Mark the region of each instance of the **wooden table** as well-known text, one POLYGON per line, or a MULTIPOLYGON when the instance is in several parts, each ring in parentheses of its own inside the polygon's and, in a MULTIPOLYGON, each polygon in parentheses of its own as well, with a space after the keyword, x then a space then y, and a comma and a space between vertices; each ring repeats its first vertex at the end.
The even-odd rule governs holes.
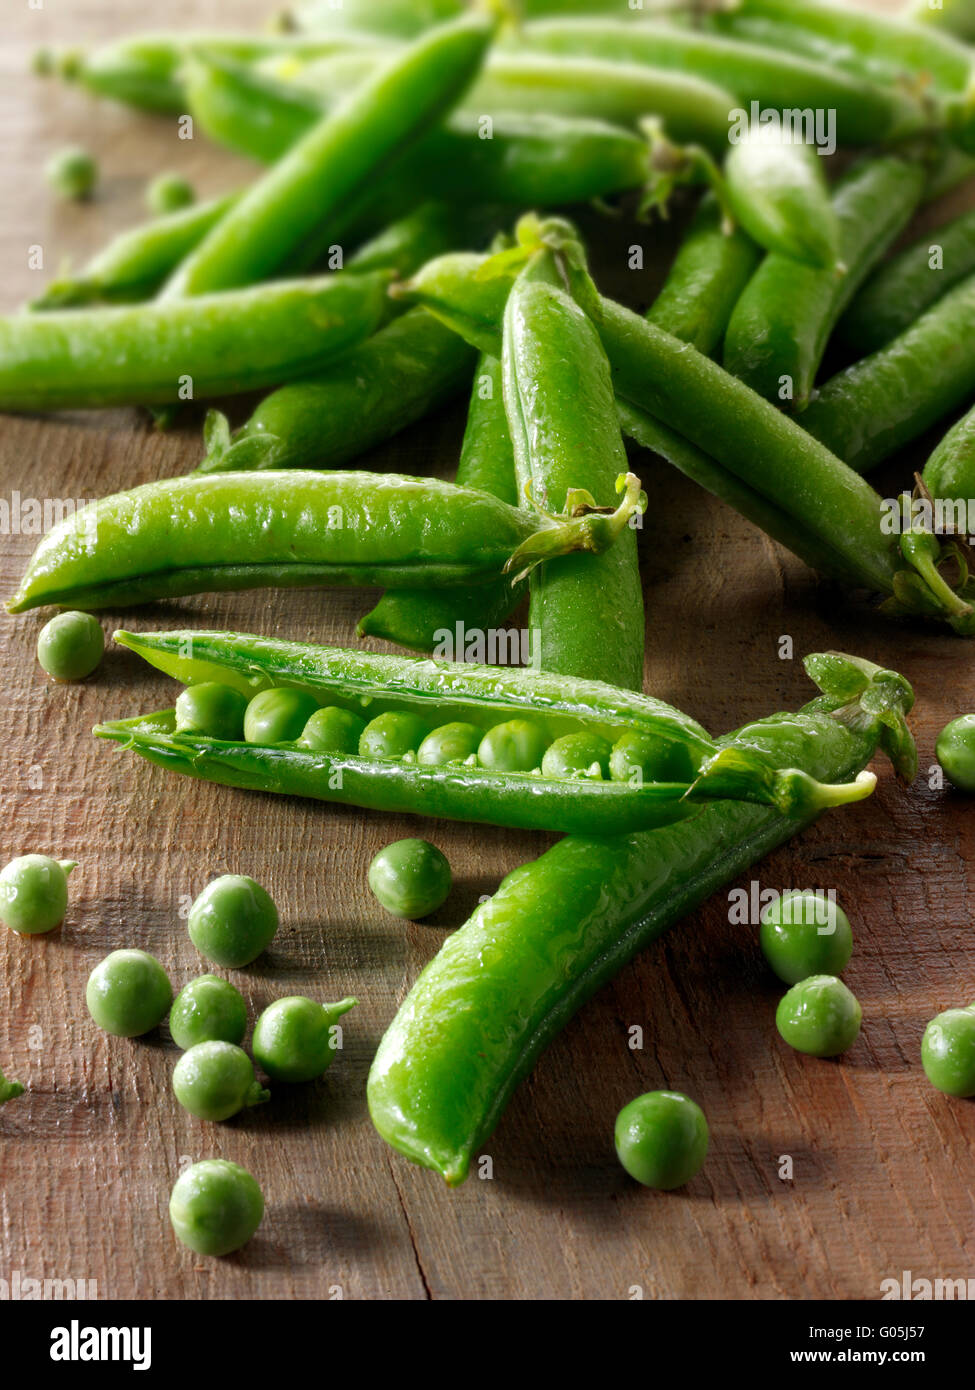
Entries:
MULTIPOLYGON (((935 1093, 919 1069, 919 1037, 935 1011, 975 998, 972 803, 928 786, 935 734, 948 718, 975 705, 971 645, 849 606, 757 531, 657 462, 640 461, 655 501, 641 547, 647 600, 646 687, 720 731, 810 696, 798 656, 834 646, 901 669, 917 686, 921 777, 907 793, 882 769, 879 793, 867 804, 833 814, 754 870, 761 887, 833 887, 853 920, 857 948, 847 976, 866 1013, 862 1037, 842 1062, 819 1062, 788 1051, 773 1029, 778 987, 761 960, 754 928, 732 925, 723 893, 636 961, 578 1015, 521 1088, 488 1145, 494 1176, 454 1191, 386 1149, 368 1122, 363 1088, 374 1047, 421 966, 508 870, 545 850, 550 837, 397 818, 246 794, 173 778, 90 738, 93 722, 166 704, 173 687, 117 648, 90 682, 62 688, 46 680, 33 656, 43 614, 2 622, 0 861, 30 850, 77 858, 66 925, 46 938, 0 937, 0 1063, 30 1091, 0 1114, 0 1276, 95 1280, 99 1297, 543 1299, 877 1297, 885 1277, 973 1275, 975 1107, 935 1093), (278 1091, 271 1105, 217 1128, 193 1120, 171 1097, 174 1045, 160 1037, 124 1042, 98 1032, 83 1006, 86 974, 109 949, 134 945, 156 953, 179 985, 205 967, 185 934, 186 906, 214 874, 253 873, 281 905, 282 928, 268 956, 237 976, 253 1012, 283 993, 358 994, 342 1057, 322 1084, 278 1091), (704 1171, 679 1195, 652 1194, 627 1180, 612 1152, 614 1114, 633 1095, 662 1086, 687 1091, 705 1107, 714 1146, 704 1171), (167 1196, 182 1162, 221 1155, 251 1168, 267 1193, 267 1220, 250 1246, 225 1261, 202 1261, 175 1244, 166 1217, 167 1196), (457 887, 431 921, 408 926, 386 915, 366 889, 366 866, 379 847, 408 833, 431 837, 450 856, 457 887), (644 1029, 643 1050, 628 1047, 631 1025, 644 1029), (795 659, 780 659, 781 638, 791 638, 795 659)), ((23 73, 37 43, 106 40, 120 28, 114 0, 68 0, 5 15, 0 80, 7 202, 0 226, 0 301, 12 310, 69 254, 78 262, 139 215, 145 178, 177 168, 208 192, 233 187, 247 168, 199 140, 177 141, 174 121, 141 117, 23 73), (89 207, 55 205, 41 176, 45 156, 69 139, 87 144, 102 162, 102 188, 89 207), (45 272, 26 269, 30 245, 43 246, 45 272)), ((184 470, 199 456, 198 421, 159 435, 134 411, 0 421, 0 498, 90 498, 184 470)), ((348 645, 368 597, 357 593, 256 593, 210 597, 106 616, 106 628, 201 625, 348 645)), ((376 467, 450 470, 463 411, 413 430, 375 458, 376 467)), ((265 7, 256 0, 172 0, 167 26, 257 24, 265 7)), ((0 539, 3 593, 11 592, 36 538, 21 531, 0 539)), ((609 222, 604 262, 622 266, 631 229, 609 222)), ((658 227, 640 232, 650 264, 664 264, 668 241, 658 227)), ((634 304, 651 296, 656 271, 620 280, 634 304)), ((125 31, 160 22, 147 3, 125 6, 125 31)), ((901 460, 880 483, 888 491, 905 485, 912 461, 901 460)))

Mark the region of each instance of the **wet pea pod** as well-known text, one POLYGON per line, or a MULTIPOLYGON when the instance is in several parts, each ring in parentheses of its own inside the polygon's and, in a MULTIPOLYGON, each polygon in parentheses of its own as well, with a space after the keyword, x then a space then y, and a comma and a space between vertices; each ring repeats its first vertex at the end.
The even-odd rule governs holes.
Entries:
MULTIPOLYGON (((643 834, 618 837, 566 837, 534 862, 515 869, 423 970, 378 1048, 367 1086, 372 1123, 388 1144, 406 1157, 441 1174, 452 1187, 465 1180, 471 1159, 497 1124, 511 1096, 546 1047, 583 1004, 633 956, 721 887, 810 823, 811 815, 783 816, 766 808, 714 803, 692 819, 643 834)), ((807 659, 807 671, 825 693, 798 713, 772 715, 718 741, 724 749, 762 752, 774 762, 802 767, 808 775, 833 780, 855 777, 879 750, 889 754, 904 777, 913 777, 917 760, 904 718, 914 699, 904 678, 855 658, 831 654, 807 659)))
POLYGON ((826 184, 822 159, 814 146, 782 133, 770 125, 747 130, 730 148, 724 162, 721 188, 736 222, 760 245, 771 251, 820 268, 836 270, 839 247, 839 224, 826 184))
POLYGON ((927 24, 939 28, 959 39, 970 43, 975 42, 975 7, 970 0, 942 0, 939 7, 932 6, 929 0, 914 0, 908 7, 911 19, 920 24, 927 24))
POLYGON ((133 605, 158 598, 260 587, 302 587, 335 584, 415 588, 498 582, 507 570, 517 578, 545 560, 580 549, 597 552, 612 545, 644 502, 636 477, 619 478, 622 501, 609 516, 585 494, 569 496, 567 516, 559 518, 514 508, 487 494, 434 479, 382 474, 282 470, 257 473, 195 474, 148 484, 89 504, 48 532, 34 552, 19 588, 6 607, 14 613, 52 603, 90 609, 133 605))
POLYGON ((863 159, 837 182, 831 199, 838 228, 837 252, 843 270, 802 265, 784 254, 769 254, 748 282, 731 315, 724 347, 724 367, 767 399, 789 403, 801 410, 808 404, 815 377, 837 320, 859 285, 904 228, 921 198, 926 176, 921 163, 893 154, 863 159))
MULTIPOLYGON (((957 512, 953 509, 948 515, 952 528, 965 538, 971 535, 975 529, 970 522, 968 511, 970 505, 975 509, 975 410, 970 410, 949 430, 934 449, 924 466, 921 479, 929 498, 962 505, 964 510, 957 512)), ((974 510, 971 520, 975 520, 974 510)))
POLYGON ((389 657, 218 633, 119 634, 116 639, 171 676, 225 685, 252 696, 236 739, 180 730, 175 710, 99 724, 93 732, 170 771, 243 789, 302 796, 380 810, 552 831, 620 834, 693 816, 704 798, 751 800, 791 811, 840 804, 870 795, 875 779, 865 774, 858 781, 826 786, 797 768, 777 766, 766 757, 717 748, 698 725, 663 703, 598 682, 541 672, 389 657), (565 758, 565 738, 581 734, 606 746, 628 745, 612 777, 596 776, 592 760, 582 771, 565 758), (346 731, 327 749, 313 706, 371 717, 359 736, 357 753, 349 753, 346 731), (279 724, 280 742, 263 742, 268 707, 285 699, 301 703, 305 724, 316 721, 315 737, 279 724), (248 718, 254 704, 261 704, 260 718, 248 718), (455 761, 460 725, 466 729, 455 761), (442 730, 434 751, 430 734, 442 730), (645 747, 631 749, 637 734, 645 747))

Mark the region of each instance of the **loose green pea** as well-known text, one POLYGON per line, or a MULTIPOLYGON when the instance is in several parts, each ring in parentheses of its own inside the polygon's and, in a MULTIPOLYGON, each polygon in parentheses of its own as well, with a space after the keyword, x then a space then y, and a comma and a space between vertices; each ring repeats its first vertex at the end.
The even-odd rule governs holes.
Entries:
POLYGON ((0 921, 16 933, 24 935, 45 934, 63 922, 67 906, 67 878, 77 862, 55 860, 45 855, 29 854, 15 859, 6 865, 0 874, 0 921))
POLYGON ((799 1052, 818 1057, 832 1057, 847 1050, 859 1035, 862 1013, 860 1004, 852 993, 839 979, 829 975, 815 975, 795 984, 780 1001, 776 1014, 776 1024, 781 1037, 799 1052))
POLYGON ((254 1058, 273 1081, 292 1083, 311 1081, 321 1076, 333 1062, 336 1050, 334 1029, 338 1019, 359 1002, 354 997, 347 997, 336 1003, 324 1005, 300 995, 278 999, 263 1013, 256 1024, 253 1039, 254 1058))
POLYGON ((198 1043, 182 1054, 174 1069, 172 1083, 175 1097, 185 1109, 198 1118, 214 1122, 227 1120, 244 1109, 264 1103, 270 1099, 270 1094, 255 1078, 253 1064, 240 1047, 220 1040, 198 1043))
POLYGON ((686 1184, 701 1168, 708 1150, 709 1132, 706 1118, 698 1105, 684 1094, 668 1091, 654 1091, 637 1097, 620 1111, 615 1124, 615 1146, 621 1164, 630 1175, 643 1185, 660 1190, 671 1190, 686 1184))
POLYGON ((540 766, 549 742, 544 730, 528 720, 517 718, 495 726, 484 735, 478 747, 478 761, 483 767, 506 772, 530 771, 540 766))
POLYGON ((936 744, 936 755, 946 775, 955 787, 966 793, 975 794, 975 714, 968 714, 960 717, 949 723, 939 734, 936 744))
POLYGON ((0 1107, 9 1101, 18 1097, 23 1094, 25 1089, 22 1083, 8 1080, 4 1075, 2 1069, 0 1069, 0 1107))
POLYGON ((244 738, 249 743, 267 745, 298 741, 311 715, 319 708, 317 702, 311 695, 298 690, 281 687, 262 691, 248 703, 244 719, 244 738))
POLYGON ((836 903, 820 894, 805 892, 790 892, 783 895, 765 908, 761 915, 759 936, 762 950, 769 965, 779 978, 791 986, 813 975, 839 975, 849 961, 854 946, 848 917, 836 903))
POLYGON ((240 1045, 246 1032, 247 1014, 245 1002, 239 991, 230 982, 211 974, 205 974, 189 982, 178 994, 170 1011, 169 1024, 172 1037, 181 1049, 186 1050, 202 1042, 220 1041, 240 1045))
POLYGON ((179 1177, 173 1188, 169 1204, 169 1214, 174 1233, 182 1243, 198 1255, 223 1256, 239 1249, 250 1240, 259 1226, 264 1214, 264 1199, 259 1185, 247 1170, 227 1160, 205 1160, 189 1167, 179 1177))
POLYGON ((189 206, 195 202, 196 195, 192 185, 184 177, 171 173, 163 173, 151 181, 146 187, 145 200, 149 212, 156 216, 163 216, 189 206))
POLYGON ((52 189, 60 196, 66 199, 80 200, 88 198, 94 190, 98 174, 97 163, 88 152, 78 147, 70 147, 57 152, 49 159, 45 169, 46 178, 52 189))
POLYGON ((298 747, 312 751, 339 754, 354 754, 358 752, 361 736, 366 727, 365 721, 350 711, 334 706, 326 706, 316 710, 308 720, 298 741, 298 747))
POLYGON ((381 759, 398 759, 416 751, 429 731, 429 725, 417 716, 405 711, 390 711, 377 717, 367 724, 360 738, 359 755, 381 759))
POLYGON ((441 851, 424 839, 412 838, 392 843, 375 856, 368 871, 369 886, 378 901, 395 916, 411 920, 421 919, 438 909, 449 895, 452 879, 449 863, 441 851))
POLYGON ((663 739, 655 739, 635 731, 625 731, 613 746, 609 764, 609 774, 613 781, 630 783, 637 786, 653 782, 689 783, 695 779, 696 772, 687 749, 663 739))
POLYGON ((207 959, 226 968, 239 968, 250 964, 270 943, 278 928, 278 913, 273 901, 265 890, 250 877, 229 874, 220 877, 209 884, 192 904, 188 920, 188 932, 193 943, 207 959))
POLYGON ((600 736, 582 731, 563 736, 553 742, 544 754, 541 766, 544 776, 554 778, 584 778, 601 779, 607 777, 612 749, 608 741, 600 736))
POLYGON ((90 614, 73 611, 56 615, 41 629, 37 644, 37 659, 47 674, 59 681, 74 681, 83 679, 92 673, 100 663, 104 650, 104 634, 100 623, 90 614))
POLYGON ((939 1014, 927 1025, 922 1041, 922 1063, 927 1077, 938 1090, 955 1097, 969 1097, 975 1094, 975 1007, 949 1009, 939 1014))
POLYGON ((162 1021, 170 1007, 172 996, 170 981, 159 961, 144 951, 132 949, 114 951, 98 964, 89 977, 86 992, 87 1007, 95 1023, 106 1032, 119 1037, 135 1037, 149 1032, 162 1021))
POLYGON ((417 762, 422 765, 436 766, 462 762, 474 755, 483 736, 483 730, 472 724, 461 722, 452 722, 434 729, 420 744, 417 755, 417 762))
POLYGON ((248 703, 247 697, 229 686, 216 682, 203 682, 183 690, 177 699, 175 708, 177 732, 196 734, 224 741, 240 741, 244 736, 244 721, 248 703))

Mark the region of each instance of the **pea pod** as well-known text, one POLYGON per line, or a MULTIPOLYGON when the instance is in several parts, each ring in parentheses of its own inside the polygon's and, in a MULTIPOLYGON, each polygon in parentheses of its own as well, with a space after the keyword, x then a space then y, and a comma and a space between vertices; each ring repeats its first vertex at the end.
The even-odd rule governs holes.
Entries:
POLYGON ((970 0, 941 0, 941 4, 935 8, 928 0, 914 0, 909 6, 910 17, 917 23, 928 24, 943 28, 946 32, 962 40, 970 43, 975 42, 975 4, 970 0))
POLYGON ((948 431, 928 458, 921 476, 924 486, 931 497, 961 504, 964 510, 956 517, 953 513, 950 518, 956 531, 965 538, 972 534, 968 513, 969 506, 975 508, 975 410, 970 410, 948 431))
MULTIPOLYGON (((379 1045, 368 1079, 368 1102, 373 1123, 387 1143, 413 1161, 439 1172, 452 1187, 464 1181, 471 1161, 499 1121, 510 1098, 542 1052, 586 1000, 638 952, 722 886, 810 823, 811 815, 784 816, 759 807, 714 804, 682 823, 629 837, 566 837, 533 863, 514 870, 423 970, 379 1045)), ((834 654, 807 658, 807 670, 826 693, 796 714, 781 714, 753 723, 718 743, 723 747, 802 767, 813 777, 854 778, 880 748, 889 753, 904 776, 913 777, 917 762, 904 717, 914 700, 910 687, 900 676, 857 659, 834 654)))
POLYGON ((516 572, 578 548, 597 551, 612 544, 642 503, 638 480, 627 474, 624 498, 612 516, 600 514, 586 495, 572 495, 568 517, 532 516, 485 494, 432 479, 368 473, 282 471, 193 475, 151 483, 89 504, 48 532, 36 548, 18 590, 6 607, 13 613, 52 603, 87 609, 124 606, 164 597, 250 588, 348 584, 410 587, 497 581, 507 566, 516 572))
POLYGON ((607 834, 663 824, 694 814, 693 798, 748 799, 790 808, 834 805, 870 794, 875 778, 827 787, 799 770, 773 767, 764 756, 721 754, 698 726, 665 704, 597 682, 573 681, 547 673, 396 658, 267 640, 236 634, 184 632, 145 635, 120 632, 115 639, 179 680, 216 680, 251 696, 270 689, 297 690, 326 705, 372 714, 409 713, 418 724, 462 722, 488 731, 514 718, 529 719, 550 739, 567 732, 589 732, 610 740, 637 730, 682 768, 684 781, 602 781, 496 769, 476 763, 427 766, 412 758, 374 757, 344 753, 310 752, 296 743, 263 744, 215 739, 176 730, 175 710, 96 725, 96 735, 116 742, 167 769, 234 787, 312 797, 370 808, 527 828, 573 831, 599 826, 607 834))
POLYGON ((96 308, 80 313, 70 310, 0 318, 0 411, 39 411, 129 405, 175 404, 187 398, 187 390, 196 398, 251 391, 311 374, 341 352, 370 335, 386 314, 386 276, 382 273, 288 281, 176 303, 157 301, 132 306, 96 308))
POLYGON ((781 135, 773 126, 765 126, 750 130, 730 148, 724 163, 724 191, 736 220, 755 241, 768 250, 817 267, 835 269, 839 245, 839 227, 826 185, 822 159, 812 146, 781 135))

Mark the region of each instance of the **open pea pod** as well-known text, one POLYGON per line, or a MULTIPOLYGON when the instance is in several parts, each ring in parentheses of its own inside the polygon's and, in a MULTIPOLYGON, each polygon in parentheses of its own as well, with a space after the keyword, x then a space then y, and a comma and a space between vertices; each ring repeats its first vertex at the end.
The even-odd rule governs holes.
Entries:
POLYGON ((319 708, 338 708, 370 720, 393 712, 411 716, 418 728, 429 730, 458 722, 486 732, 512 720, 530 721, 542 734, 541 747, 569 734, 588 734, 616 746, 623 735, 641 737, 647 764, 660 768, 670 781, 628 776, 618 782, 598 775, 545 775, 540 766, 515 772, 483 765, 476 751, 460 762, 425 766, 413 748, 398 758, 313 750, 296 740, 269 744, 215 738, 178 729, 175 709, 101 724, 93 731, 158 765, 197 778, 244 789, 298 795, 386 811, 570 833, 620 834, 670 823, 694 814, 696 798, 744 800, 790 808, 823 808, 869 795, 874 778, 828 787, 798 771, 779 769, 758 755, 729 758, 696 722, 658 700, 593 681, 582 681, 532 669, 500 668, 357 652, 230 633, 181 631, 138 635, 122 631, 115 639, 161 670, 188 685, 216 682, 251 698, 267 690, 285 689, 310 695, 319 708))

